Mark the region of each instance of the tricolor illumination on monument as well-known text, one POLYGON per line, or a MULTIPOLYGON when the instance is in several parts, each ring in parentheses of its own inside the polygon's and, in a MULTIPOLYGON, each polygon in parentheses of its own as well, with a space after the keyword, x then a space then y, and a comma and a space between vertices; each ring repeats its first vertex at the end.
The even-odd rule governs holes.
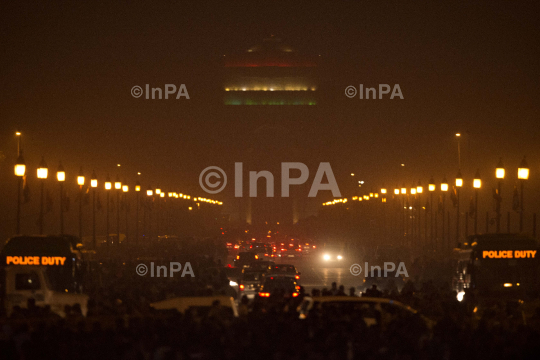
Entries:
POLYGON ((316 96, 317 84, 315 78, 316 58, 301 55, 289 46, 282 43, 281 39, 272 36, 263 40, 261 44, 256 45, 241 53, 225 56, 224 104, 229 105, 316 105, 316 96))

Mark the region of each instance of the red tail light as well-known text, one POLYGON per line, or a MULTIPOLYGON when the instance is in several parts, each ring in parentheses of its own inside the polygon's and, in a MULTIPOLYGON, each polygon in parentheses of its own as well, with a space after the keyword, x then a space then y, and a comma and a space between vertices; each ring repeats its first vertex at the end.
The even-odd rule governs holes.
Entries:
POLYGON ((245 285, 241 284, 239 286, 240 291, 243 291, 244 290, 244 286, 245 285))
POLYGON ((232 267, 231 264, 228 264, 228 267, 231 268, 232 267))
POLYGON ((232 243, 226 243, 227 246, 232 246, 232 243))
POLYGON ((300 294, 295 292, 293 293, 292 294, 293 297, 296 297, 300 294))
POLYGON ((316 247, 314 244, 313 246, 314 250, 316 247))
POLYGON ((234 245, 234 249, 239 249, 239 245, 234 245))
POLYGON ((264 256, 268 256, 269 255, 265 253, 264 256))
POLYGON ((250 249, 254 246, 250 245, 250 249))
POLYGON ((289 244, 289 246, 293 246, 293 244, 289 244))
POLYGON ((299 275, 295 275, 295 279, 298 279, 296 280, 300 279, 300 276, 299 275))
POLYGON ((295 250, 300 252, 303 250, 300 248, 298 248, 295 250))
POLYGON ((261 297, 270 297, 270 293, 260 292, 259 295, 261 297))

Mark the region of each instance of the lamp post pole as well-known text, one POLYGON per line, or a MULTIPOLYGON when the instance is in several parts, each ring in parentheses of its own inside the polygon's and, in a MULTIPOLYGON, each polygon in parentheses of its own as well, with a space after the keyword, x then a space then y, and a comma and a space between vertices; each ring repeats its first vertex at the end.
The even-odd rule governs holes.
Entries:
POLYGON ((128 239, 129 233, 128 213, 127 193, 128 193, 129 188, 126 184, 127 181, 124 181, 124 185, 122 187, 123 195, 123 199, 125 215, 126 230, 125 232, 126 240, 128 239))
POLYGON ((518 169, 518 178, 520 181, 520 221, 519 225, 520 231, 521 233, 523 230, 524 208, 524 183, 529 177, 529 168, 526 159, 525 155, 518 169))
POLYGON ((120 243, 120 194, 122 186, 118 176, 117 177, 114 185, 117 195, 117 245, 121 244, 120 243))
POLYGON ((136 227, 135 242, 138 246, 139 242, 139 195, 141 188, 140 184, 137 180, 135 188, 136 194, 136 227))
POLYGON ((498 184, 496 198, 496 233, 500 233, 501 217, 501 205, 502 199, 501 194, 502 182, 505 176, 505 169, 502 160, 502 158, 500 158, 499 162, 496 169, 496 177, 498 180, 498 184))
POLYGON ((44 159, 44 157, 43 156, 39 166, 37 170, 37 177, 41 180, 40 189, 40 206, 39 227, 40 235, 43 235, 44 229, 44 183, 48 176, 48 169, 44 159))
POLYGON ((455 180, 456 190, 457 202, 456 223, 456 246, 459 242, 460 238, 460 192, 461 188, 463 185, 463 180, 462 175, 460 170, 459 170, 455 180))
POLYGON ((82 212, 83 192, 83 187, 85 182, 85 178, 83 174, 83 170, 81 166, 79 174, 77 178, 77 182, 79 186, 79 239, 83 240, 82 239, 82 212))
POLYGON ((442 198, 442 213, 443 211, 442 218, 442 236, 441 249, 445 250, 445 244, 447 235, 445 231, 446 213, 445 207, 446 197, 446 193, 448 190, 448 183, 446 177, 445 178, 444 176, 443 181, 441 184, 442 198))
POLYGON ((61 163, 60 164, 57 173, 57 179, 59 183, 60 191, 60 235, 64 234, 64 218, 63 216, 64 208, 63 184, 65 180, 65 172, 63 167, 61 163))
POLYGON ((428 189, 430 193, 430 240, 432 249, 433 251, 434 245, 434 229, 433 224, 434 226, 433 217, 433 192, 435 191, 436 187, 433 177, 431 177, 431 178, 428 185, 428 189))
POLYGON ((109 175, 106 177, 105 188, 107 194, 106 199, 107 197, 107 201, 106 228, 106 244, 109 245, 109 232, 110 220, 109 222, 110 214, 110 191, 112 188, 112 184, 109 175))
POLYGON ((478 234, 477 230, 478 220, 478 192, 481 187, 481 180, 479 172, 479 170, 477 170, 473 183, 473 186, 475 190, 475 208, 474 229, 474 235, 478 234))
POLYGON ((96 234, 96 226, 95 205, 95 195, 96 187, 98 186, 97 179, 95 172, 96 171, 93 171, 91 180, 92 194, 93 199, 92 200, 92 240, 94 251, 97 247, 96 234))

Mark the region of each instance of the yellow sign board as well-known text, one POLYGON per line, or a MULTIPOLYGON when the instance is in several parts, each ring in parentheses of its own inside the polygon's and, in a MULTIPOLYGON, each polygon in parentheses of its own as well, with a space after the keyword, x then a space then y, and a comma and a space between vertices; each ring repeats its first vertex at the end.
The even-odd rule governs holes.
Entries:
POLYGON ((6 265, 64 265, 66 258, 67 257, 51 256, 6 256, 6 265))
POLYGON ((483 258, 489 258, 493 259, 506 258, 510 259, 513 258, 519 259, 520 258, 535 258, 537 251, 535 250, 497 250, 495 251, 483 251, 483 258))

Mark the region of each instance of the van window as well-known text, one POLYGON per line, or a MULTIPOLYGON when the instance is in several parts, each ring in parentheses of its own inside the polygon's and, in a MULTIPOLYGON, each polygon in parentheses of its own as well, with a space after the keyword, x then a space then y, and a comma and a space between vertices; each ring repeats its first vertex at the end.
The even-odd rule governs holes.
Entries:
POLYGON ((33 271, 29 273, 21 273, 15 274, 15 290, 38 290, 41 288, 38 274, 33 271))

